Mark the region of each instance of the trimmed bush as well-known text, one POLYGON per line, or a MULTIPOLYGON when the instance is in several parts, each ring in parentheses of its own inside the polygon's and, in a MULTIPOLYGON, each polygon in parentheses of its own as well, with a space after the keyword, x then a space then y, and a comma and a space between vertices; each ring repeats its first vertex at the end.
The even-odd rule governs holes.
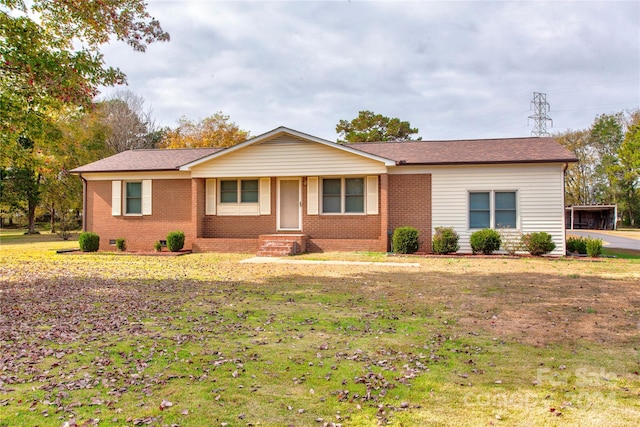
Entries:
POLYGON ((571 253, 586 254, 587 250, 586 243, 587 245, 587 240, 581 237, 569 237, 566 243, 567 247, 567 251, 571 253))
POLYGON ((156 241, 153 246, 156 252, 161 252, 162 250, 162 243, 161 245, 160 241, 156 241))
POLYGON ((415 228, 406 226, 404 227, 399 227, 395 229, 392 238, 393 252, 401 254, 411 254, 417 252, 419 245, 419 231, 415 228))
POLYGON ((533 232, 535 233, 530 233, 523 236, 523 243, 526 249, 531 255, 538 256, 548 253, 554 250, 556 246, 552 240, 552 236, 545 232, 533 232))
POLYGON ((99 241, 100 239, 98 234, 91 232, 84 232, 79 235, 78 241, 81 251, 86 252, 94 252, 98 251, 99 247, 99 241))
POLYGON ((586 241, 586 249, 588 256, 593 257, 598 257, 603 254, 602 253, 603 243, 601 239, 587 238, 586 241))
POLYGON ((457 252, 459 248, 458 240, 459 242, 459 235, 455 231, 453 227, 436 227, 433 242, 432 248, 434 253, 439 254, 445 254, 457 252))
POLYGON ((500 235, 496 230, 490 229, 482 229, 473 233, 470 238, 470 243, 473 253, 482 253, 486 255, 489 255, 500 248, 501 244, 501 239, 500 235))
POLYGON ((173 231, 168 233, 167 238, 167 246, 170 252, 177 252, 181 250, 184 246, 185 236, 184 232, 180 231, 173 231))
POLYGON ((123 238, 120 238, 116 239, 116 247, 118 250, 119 251, 124 251, 126 250, 126 246, 125 239, 123 238))

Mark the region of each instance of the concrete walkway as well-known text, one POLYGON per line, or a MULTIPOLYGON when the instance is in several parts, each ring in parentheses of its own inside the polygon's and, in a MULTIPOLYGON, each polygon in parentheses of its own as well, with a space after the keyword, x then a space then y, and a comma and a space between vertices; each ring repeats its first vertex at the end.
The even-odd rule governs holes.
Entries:
POLYGON ((377 262, 355 261, 347 261, 329 260, 325 261, 319 260, 309 260, 284 257, 254 257, 239 261, 239 263, 266 264, 289 264, 312 265, 356 265, 369 266, 392 267, 420 267, 420 263, 414 263, 408 262, 404 263, 396 262, 377 262))
POLYGON ((636 250, 640 251, 640 240, 600 233, 596 230, 566 230, 566 235, 573 235, 581 237, 588 237, 601 239, 606 247, 612 248, 636 250))

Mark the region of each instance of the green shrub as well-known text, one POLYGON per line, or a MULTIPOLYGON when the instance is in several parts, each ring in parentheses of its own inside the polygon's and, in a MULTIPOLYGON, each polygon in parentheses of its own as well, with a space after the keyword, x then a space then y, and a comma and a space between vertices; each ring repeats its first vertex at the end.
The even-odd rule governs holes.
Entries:
POLYGON ((459 235, 455 231, 453 227, 437 227, 433 240, 433 252, 437 254, 445 254, 452 253, 458 251, 459 247, 458 240, 459 242, 459 235))
POLYGON ((123 238, 120 238, 116 239, 116 247, 118 250, 119 251, 124 251, 126 250, 126 246, 125 239, 123 238))
POLYGON ((470 243, 474 254, 482 252, 481 253, 488 255, 499 249, 501 244, 501 239, 500 235, 496 230, 490 229, 482 229, 473 233, 470 238, 470 243))
POLYGON ((417 252, 419 245, 419 231, 415 228, 406 226, 404 227, 399 227, 395 229, 392 238, 393 252, 401 254, 411 254, 417 252))
POLYGON ((184 232, 180 231, 173 231, 168 233, 167 238, 167 246, 170 252, 177 252, 181 250, 184 246, 185 236, 184 232))
POLYGON ((98 251, 99 245, 99 241, 100 239, 98 234, 91 232, 84 232, 79 235, 79 240, 78 238, 80 249, 84 252, 94 252, 98 251))
POLYGON ((161 252, 162 250, 162 245, 160 241, 156 241, 153 246, 156 252, 161 252))
POLYGON ((602 255, 602 251, 603 243, 601 239, 587 238, 586 241, 586 249, 588 256, 593 257, 598 257, 602 255))
POLYGON ((586 254, 587 252, 587 245, 586 247, 587 242, 585 238, 579 237, 569 237, 567 240, 567 251, 571 253, 586 254))
POLYGON ((533 232, 535 233, 530 233, 523 236, 523 243, 526 249, 531 255, 538 256, 548 253, 554 250, 556 246, 552 240, 552 236, 548 233, 544 232, 533 232))

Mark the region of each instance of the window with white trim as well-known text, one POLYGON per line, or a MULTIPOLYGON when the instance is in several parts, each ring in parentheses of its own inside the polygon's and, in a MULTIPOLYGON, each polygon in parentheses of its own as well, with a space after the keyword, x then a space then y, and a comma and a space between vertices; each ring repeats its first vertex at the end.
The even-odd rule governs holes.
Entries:
POLYGON ((322 213, 365 213, 365 185, 364 178, 341 178, 322 178, 322 213))
POLYGON ((515 191, 474 191, 469 193, 469 228, 473 229, 492 228, 517 228, 517 199, 515 191))
POLYGON ((249 180, 220 180, 220 203, 240 203, 259 203, 259 181, 256 179, 251 179, 249 180))
POLYGON ((125 189, 125 214, 130 215, 142 215, 142 182, 140 181, 138 182, 126 182, 125 189))

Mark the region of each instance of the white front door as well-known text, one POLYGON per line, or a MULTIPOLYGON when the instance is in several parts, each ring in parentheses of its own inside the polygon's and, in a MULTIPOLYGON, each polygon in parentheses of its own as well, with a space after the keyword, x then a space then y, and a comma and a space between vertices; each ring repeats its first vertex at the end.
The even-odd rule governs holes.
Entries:
POLYGON ((300 178, 287 178, 278 180, 278 230, 301 230, 300 224, 301 222, 301 207, 300 182, 300 178))

